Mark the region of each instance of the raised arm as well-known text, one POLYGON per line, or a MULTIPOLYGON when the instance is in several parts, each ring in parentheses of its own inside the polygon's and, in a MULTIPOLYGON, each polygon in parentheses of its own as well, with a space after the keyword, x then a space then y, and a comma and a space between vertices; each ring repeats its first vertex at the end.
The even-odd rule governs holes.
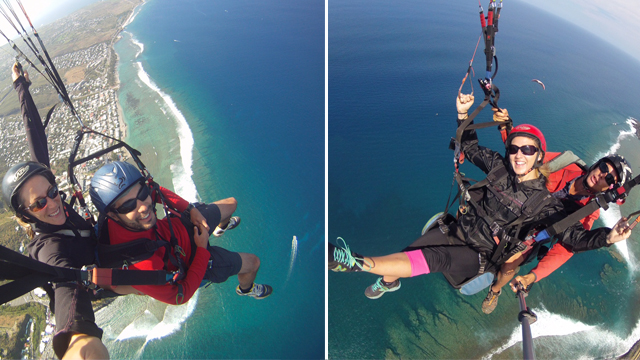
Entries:
POLYGON ((44 164, 50 168, 50 162, 46 137, 45 130, 36 106, 29 91, 30 82, 27 71, 23 76, 15 64, 12 69, 13 85, 18 94, 24 126, 29 147, 30 157, 32 161, 36 161, 44 164))
MULTIPOLYGON (((498 153, 492 150, 482 146, 479 147, 477 135, 475 130, 465 130, 462 135, 461 140, 461 149, 467 159, 484 172, 487 173, 495 166, 497 162, 502 162, 503 160, 502 156, 498 153)), ((474 101, 473 95, 463 94, 456 98, 456 105, 458 116, 458 127, 468 118, 468 112, 474 101)), ((470 124, 474 124, 472 120, 470 124)))

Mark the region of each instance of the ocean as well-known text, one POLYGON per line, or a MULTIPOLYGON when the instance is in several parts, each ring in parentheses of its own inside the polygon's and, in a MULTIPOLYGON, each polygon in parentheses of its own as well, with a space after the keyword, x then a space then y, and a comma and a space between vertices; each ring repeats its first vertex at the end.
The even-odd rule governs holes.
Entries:
MULTIPOLYGON (((448 148, 449 140, 455 133, 455 96, 466 71, 480 33, 477 1, 439 2, 430 0, 393 2, 377 0, 333 0, 329 2, 328 125, 328 241, 342 237, 354 252, 374 256, 397 252, 416 239, 428 218, 444 209, 452 184, 452 153, 448 148)), ((531 123, 543 130, 550 151, 571 150, 589 164, 613 150, 627 157, 637 175, 640 171, 640 143, 633 128, 640 116, 638 72, 640 61, 558 17, 517 1, 505 1, 495 41, 499 67, 495 82, 501 92, 499 106, 506 108, 516 124, 531 123), (531 80, 535 78, 545 83, 546 90, 531 80)), ((436 274, 402 280, 402 289, 374 301, 367 299, 362 292, 378 278, 369 274, 328 273, 328 342, 330 358, 370 359, 387 358, 522 358, 522 348, 518 301, 506 287, 495 312, 487 316, 480 311, 485 292, 466 297, 450 287, 442 275, 436 274)), ((629 240, 613 247, 574 255, 564 266, 534 286, 526 300, 539 319, 532 327, 537 358, 608 358, 623 354, 640 336, 640 319, 638 277, 639 236, 634 232, 629 240)), ((612 226, 619 217, 638 210, 640 192, 634 189, 624 205, 611 207, 596 224, 612 226)), ((477 106, 483 96, 476 79, 485 76, 485 59, 481 43, 474 61, 475 76, 464 85, 465 94, 474 86, 477 106)), ((491 128, 479 131, 480 144, 496 149, 503 147, 497 131, 491 128)), ((481 178, 481 172, 466 163, 461 170, 475 179, 481 178)), ((475 121, 491 121, 491 110, 485 109, 475 121)), ((529 264, 520 271, 525 274, 534 264, 529 264)))
POLYGON ((127 141, 144 154, 141 158, 157 181, 188 200, 209 202, 235 196, 242 221, 239 227, 209 242, 233 251, 255 253, 262 261, 256 282, 271 284, 275 290, 270 298, 259 301, 235 295, 236 278, 200 290, 186 305, 168 306, 144 296, 126 296, 96 313, 97 321, 104 331, 103 340, 113 358, 305 358, 325 358, 325 310, 324 125, 324 1, 187 1, 151 0, 138 7, 114 47, 119 57, 118 73, 121 86, 118 95, 128 129, 127 141))

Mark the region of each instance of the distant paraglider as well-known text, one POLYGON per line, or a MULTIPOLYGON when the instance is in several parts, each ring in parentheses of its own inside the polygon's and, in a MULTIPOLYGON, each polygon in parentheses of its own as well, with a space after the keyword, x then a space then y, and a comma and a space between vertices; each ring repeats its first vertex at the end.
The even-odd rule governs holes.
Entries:
POLYGON ((539 84, 543 87, 543 90, 545 90, 545 86, 540 80, 534 79, 533 78, 532 82, 535 82, 539 84))

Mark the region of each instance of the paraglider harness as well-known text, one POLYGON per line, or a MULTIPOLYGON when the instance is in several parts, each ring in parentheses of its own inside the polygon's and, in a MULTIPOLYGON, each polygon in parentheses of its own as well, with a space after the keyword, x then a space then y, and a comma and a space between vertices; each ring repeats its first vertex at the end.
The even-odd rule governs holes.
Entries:
MULTIPOLYGON (((183 286, 178 282, 185 278, 188 268, 195 256, 195 251, 192 250, 187 264, 180 255, 186 256, 185 252, 179 244, 171 221, 168 221, 170 236, 169 240, 163 239, 155 227, 156 240, 142 238, 116 245, 110 245, 106 214, 100 214, 96 225, 97 229, 98 243, 96 248, 98 264, 108 267, 121 267, 126 270, 130 264, 150 258, 159 249, 164 247, 164 270, 168 270, 169 262, 177 269, 171 277, 169 283, 178 286, 178 293, 176 297, 176 303, 181 304, 184 298, 183 286)), ((150 188, 153 200, 152 207, 155 214, 156 201, 153 195, 157 194, 164 210, 164 214, 166 218, 177 216, 185 223, 189 217, 187 209, 183 214, 179 214, 176 209, 170 208, 158 185, 139 157, 141 153, 124 142, 99 133, 89 129, 78 130, 75 140, 75 144, 69 158, 68 172, 70 179, 75 179, 73 168, 120 148, 126 149, 141 172, 145 182, 150 188), (75 158, 84 135, 92 133, 101 135, 114 140, 116 144, 77 160, 75 158)), ((84 202, 78 181, 74 181, 74 186, 79 187, 75 194, 79 194, 78 198, 82 207, 84 202)), ((194 236, 190 236, 191 246, 195 248, 194 236)))
POLYGON ((122 269, 99 268, 92 265, 81 269, 67 268, 49 265, 23 255, 0 245, 0 278, 4 280, 14 280, 0 286, 0 305, 25 294, 38 287, 45 287, 50 283, 76 282, 92 289, 101 286, 128 285, 154 285, 166 283, 166 279, 170 274, 164 271, 120 270, 122 269))
MULTIPOLYGON (((85 270, 67 269, 51 266, 23 256, 5 248, 0 249, 0 273, 4 278, 15 281, 0 287, 3 291, 0 299, 4 303, 48 282, 57 282, 74 281, 81 282, 89 286, 102 284, 109 285, 107 280, 112 281, 110 285, 163 285, 169 283, 179 285, 179 290, 176 303, 182 303, 183 296, 182 286, 176 283, 185 277, 187 268, 182 259, 173 253, 184 255, 184 251, 178 244, 171 222, 169 220, 170 237, 169 241, 162 239, 157 240, 141 239, 130 243, 116 246, 106 245, 104 238, 98 240, 98 263, 102 266, 122 266, 122 270, 94 268, 85 270), (157 270, 137 271, 127 270, 128 264, 150 257, 161 246, 166 247, 165 258, 165 268, 169 261, 179 270, 170 274, 165 270, 157 270), (16 272, 12 266, 16 266, 16 272)), ((17 67, 22 74, 22 67, 18 61, 21 58, 40 74, 56 91, 59 97, 80 125, 81 129, 77 133, 73 149, 69 157, 68 178, 73 194, 69 202, 72 207, 78 201, 78 211, 84 219, 94 226, 96 222, 88 208, 79 183, 74 174, 74 167, 123 147, 128 151, 152 190, 159 194, 166 216, 170 215, 166 200, 139 157, 141 153, 124 142, 91 129, 84 124, 74 106, 63 82, 37 31, 33 25, 20 0, 16 0, 28 22, 42 50, 44 58, 25 29, 9 1, 3 2, 6 9, 0 5, 0 12, 16 31, 33 53, 44 68, 44 73, 22 52, 12 40, 1 31, 0 33, 17 53, 16 60, 17 67), (112 140, 116 144, 78 160, 75 160, 82 139, 85 134, 94 134, 112 140)), ((48 111, 44 124, 46 129, 56 104, 48 111)), ((192 251, 191 261, 196 252, 192 251)))
MULTIPOLYGON (((449 148, 454 151, 454 179, 444 213, 435 223, 444 234, 448 234, 452 223, 456 222, 456 218, 447 212, 451 206, 458 198, 460 203, 457 210, 457 216, 467 214, 469 206, 473 207, 478 215, 490 228, 497 247, 489 256, 485 253, 480 255, 480 269, 478 274, 470 278, 462 278, 444 272, 444 274, 451 286, 457 289, 486 272, 496 272, 502 264, 515 254, 525 249, 529 243, 534 247, 534 254, 539 250, 541 242, 552 238, 599 208, 608 209, 608 203, 614 202, 623 203, 630 190, 640 182, 640 175, 621 186, 617 186, 597 195, 589 203, 560 221, 543 229, 533 227, 532 231, 539 231, 536 235, 531 234, 523 240, 519 238, 522 225, 524 221, 537 213, 552 200, 549 192, 539 192, 520 205, 496 190, 493 185, 508 176, 508 170, 504 164, 496 166, 489 172, 484 180, 478 181, 465 177, 459 170, 459 166, 464 162, 464 154, 461 149, 462 138, 465 131, 497 126, 510 132, 513 122, 511 118, 506 121, 495 121, 471 124, 475 117, 489 104, 499 110, 498 103, 500 91, 493 81, 498 72, 498 64, 495 52, 495 35, 498 31, 498 23, 502 3, 496 4, 496 0, 491 0, 486 19, 480 4, 480 17, 485 46, 486 64, 485 78, 478 80, 485 96, 483 102, 459 124, 455 137, 451 139, 449 148), (497 200, 519 216, 507 225, 498 225, 491 216, 478 204, 471 191, 483 188, 495 195, 497 200), (457 194, 452 201, 451 196, 454 184, 459 188, 457 194), (517 228, 513 236, 508 235, 513 228, 517 228), (495 60, 496 67, 492 75, 492 64, 495 60)), ((465 81, 472 69, 475 52, 458 93, 459 97, 465 81)), ((482 243, 474 243, 474 239, 462 239, 465 243, 483 248, 482 243)))
MULTIPOLYGON (((493 193, 500 202, 519 215, 517 219, 510 223, 508 227, 517 227, 516 235, 520 232, 520 227, 526 218, 530 216, 545 205, 548 198, 539 199, 535 196, 527 200, 526 204, 516 205, 491 185, 502 180, 509 174, 507 168, 502 164, 494 167, 484 180, 469 186, 473 179, 467 178, 459 171, 459 167, 464 161, 464 154, 461 149, 462 138, 465 131, 497 126, 505 127, 509 131, 512 127, 512 119, 502 122, 495 121, 476 124, 472 124, 475 117, 489 104, 493 107, 499 109, 498 102, 500 95, 499 89, 493 81, 498 71, 498 64, 495 52, 495 36, 498 31, 498 24, 502 3, 496 5, 495 1, 491 0, 486 19, 481 4, 479 13, 481 22, 482 33, 479 39, 484 38, 486 63, 485 79, 477 79, 484 94, 484 101, 458 125, 455 137, 451 139, 449 148, 454 151, 454 181, 451 186, 457 183, 458 193, 451 202, 451 190, 445 209, 444 216, 437 220, 438 226, 443 233, 448 234, 449 224, 455 220, 448 212, 450 205, 459 198, 460 204, 457 211, 460 216, 466 214, 469 206, 473 206, 478 214, 487 224, 491 230, 498 247, 491 259, 481 255, 479 275, 487 271, 495 271, 508 257, 504 253, 510 243, 510 253, 515 254, 521 247, 519 240, 509 237, 503 226, 499 226, 490 215, 486 213, 468 191, 484 187, 493 193), (495 62, 495 70, 492 75, 493 62, 495 62)), ((445 272, 445 276, 452 286, 459 288, 471 279, 458 279, 445 272)), ((475 55, 475 51, 458 92, 459 97, 467 77, 473 70, 472 66, 475 55)), ((464 239, 468 244, 471 239, 464 239)), ((473 85, 470 91, 473 95, 473 85)))

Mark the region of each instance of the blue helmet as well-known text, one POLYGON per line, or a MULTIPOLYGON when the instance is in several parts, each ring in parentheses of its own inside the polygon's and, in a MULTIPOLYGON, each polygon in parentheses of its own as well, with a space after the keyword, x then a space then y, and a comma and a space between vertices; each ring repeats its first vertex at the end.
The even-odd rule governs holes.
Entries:
POLYGON ((136 166, 126 162, 117 161, 105 165, 96 172, 91 180, 89 192, 93 203, 101 214, 108 212, 111 205, 132 186, 144 179, 141 173, 136 166))

